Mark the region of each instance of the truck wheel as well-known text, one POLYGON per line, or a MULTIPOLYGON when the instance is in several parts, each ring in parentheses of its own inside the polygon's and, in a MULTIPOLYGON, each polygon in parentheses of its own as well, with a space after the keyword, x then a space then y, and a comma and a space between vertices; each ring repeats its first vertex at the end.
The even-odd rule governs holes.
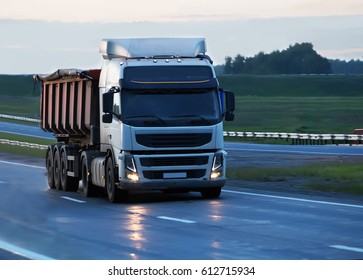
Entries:
POLYGON ((88 162, 86 157, 83 157, 81 165, 81 172, 82 180, 83 192, 86 197, 91 197, 95 196, 97 192, 97 188, 92 182, 91 177, 89 173, 88 162))
POLYGON ((59 150, 57 149, 55 153, 54 154, 53 175, 54 173, 54 185, 57 190, 60 190, 61 188, 60 176, 61 176, 61 167, 59 150))
POLYGON ((67 155, 65 151, 62 151, 61 155, 60 170, 60 179, 61 187, 63 190, 64 191, 76 191, 78 190, 79 182, 78 178, 68 176, 67 173, 67 155))
POLYGON ((221 187, 214 187, 216 188, 212 188, 206 189, 201 191, 201 196, 202 194, 203 198, 218 198, 220 196, 221 192, 221 187))
POLYGON ((107 161, 106 168, 106 188, 109 201, 112 203, 120 202, 121 198, 121 191, 115 186, 115 182, 114 165, 111 157, 109 157, 107 161))
POLYGON ((54 179, 54 173, 53 160, 53 156, 51 148, 48 148, 46 156, 46 165, 47 177, 48 185, 50 189, 54 189, 55 188, 54 179))

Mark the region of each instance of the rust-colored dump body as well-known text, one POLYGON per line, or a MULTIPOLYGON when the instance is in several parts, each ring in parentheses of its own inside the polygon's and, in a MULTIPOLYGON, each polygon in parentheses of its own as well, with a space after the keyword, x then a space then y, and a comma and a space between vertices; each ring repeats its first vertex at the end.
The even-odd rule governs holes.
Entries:
POLYGON ((64 71, 60 74, 60 69, 57 72, 45 77, 38 77, 42 82, 41 105, 41 126, 44 131, 52 132, 56 134, 64 134, 73 137, 83 137, 91 133, 92 126, 99 127, 99 107, 98 86, 100 70, 90 70, 81 72, 74 70, 64 71))

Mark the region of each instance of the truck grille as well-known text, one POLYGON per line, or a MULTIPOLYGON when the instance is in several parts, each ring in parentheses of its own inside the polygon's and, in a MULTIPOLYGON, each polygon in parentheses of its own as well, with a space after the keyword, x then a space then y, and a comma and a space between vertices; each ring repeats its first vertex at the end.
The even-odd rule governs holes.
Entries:
POLYGON ((169 157, 147 158, 142 158, 140 159, 141 165, 146 167, 161 166, 178 166, 199 165, 204 165, 208 163, 208 156, 200 156, 198 157, 175 157, 171 158, 169 157))
POLYGON ((196 133, 194 134, 140 134, 136 135, 136 140, 139 144, 147 147, 158 148, 165 148, 186 147, 196 147, 204 145, 210 142, 212 138, 212 133, 196 133))
MULTIPOLYGON (((179 172, 181 172, 186 172, 187 176, 187 179, 200 178, 201 178, 206 175, 206 170, 204 169, 198 169, 194 170, 183 170, 179 172)), ((144 177, 151 180, 154 179, 163 179, 164 177, 164 171, 144 171, 143 173, 144 177)), ((178 172, 179 171, 172 171, 174 172, 178 172)))

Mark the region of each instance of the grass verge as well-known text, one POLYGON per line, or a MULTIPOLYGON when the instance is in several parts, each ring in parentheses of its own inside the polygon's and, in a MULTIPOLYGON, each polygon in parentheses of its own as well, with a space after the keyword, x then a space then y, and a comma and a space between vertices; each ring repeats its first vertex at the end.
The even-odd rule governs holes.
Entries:
POLYGON ((236 103, 235 120, 232 122, 225 122, 224 127, 225 131, 244 131, 267 132, 315 133, 335 133, 352 134, 354 130, 362 126, 360 115, 362 111, 363 96, 349 97, 317 97, 307 96, 303 97, 287 96, 280 97, 276 96, 267 97, 257 96, 243 96, 236 92, 236 103))
MULTIPOLYGON (((35 157, 45 157, 46 150, 42 150, 28 147, 25 147, 7 144, 0 144, 0 152, 13 153, 18 154, 35 157)), ((56 142, 54 141, 40 138, 17 135, 5 133, 0 132, 0 139, 5 139, 17 141, 37 144, 46 145, 51 144, 56 142)))
POLYGON ((292 177, 296 177, 303 178, 306 183, 299 188, 303 189, 310 189, 333 192, 343 192, 363 195, 363 163, 343 163, 341 164, 319 164, 291 167, 279 167, 263 168, 259 167, 243 168, 231 168, 227 170, 227 176, 232 179, 235 179, 251 181, 270 182, 285 181, 292 177))

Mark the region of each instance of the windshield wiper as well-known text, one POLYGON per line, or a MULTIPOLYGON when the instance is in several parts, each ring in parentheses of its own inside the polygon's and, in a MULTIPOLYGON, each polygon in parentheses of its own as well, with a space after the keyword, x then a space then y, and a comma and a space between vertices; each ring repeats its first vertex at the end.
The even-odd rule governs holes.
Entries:
POLYGON ((195 114, 191 114, 189 115, 183 115, 169 116, 172 118, 186 118, 197 119, 204 122, 204 123, 211 124, 212 124, 211 121, 199 115, 195 114))

